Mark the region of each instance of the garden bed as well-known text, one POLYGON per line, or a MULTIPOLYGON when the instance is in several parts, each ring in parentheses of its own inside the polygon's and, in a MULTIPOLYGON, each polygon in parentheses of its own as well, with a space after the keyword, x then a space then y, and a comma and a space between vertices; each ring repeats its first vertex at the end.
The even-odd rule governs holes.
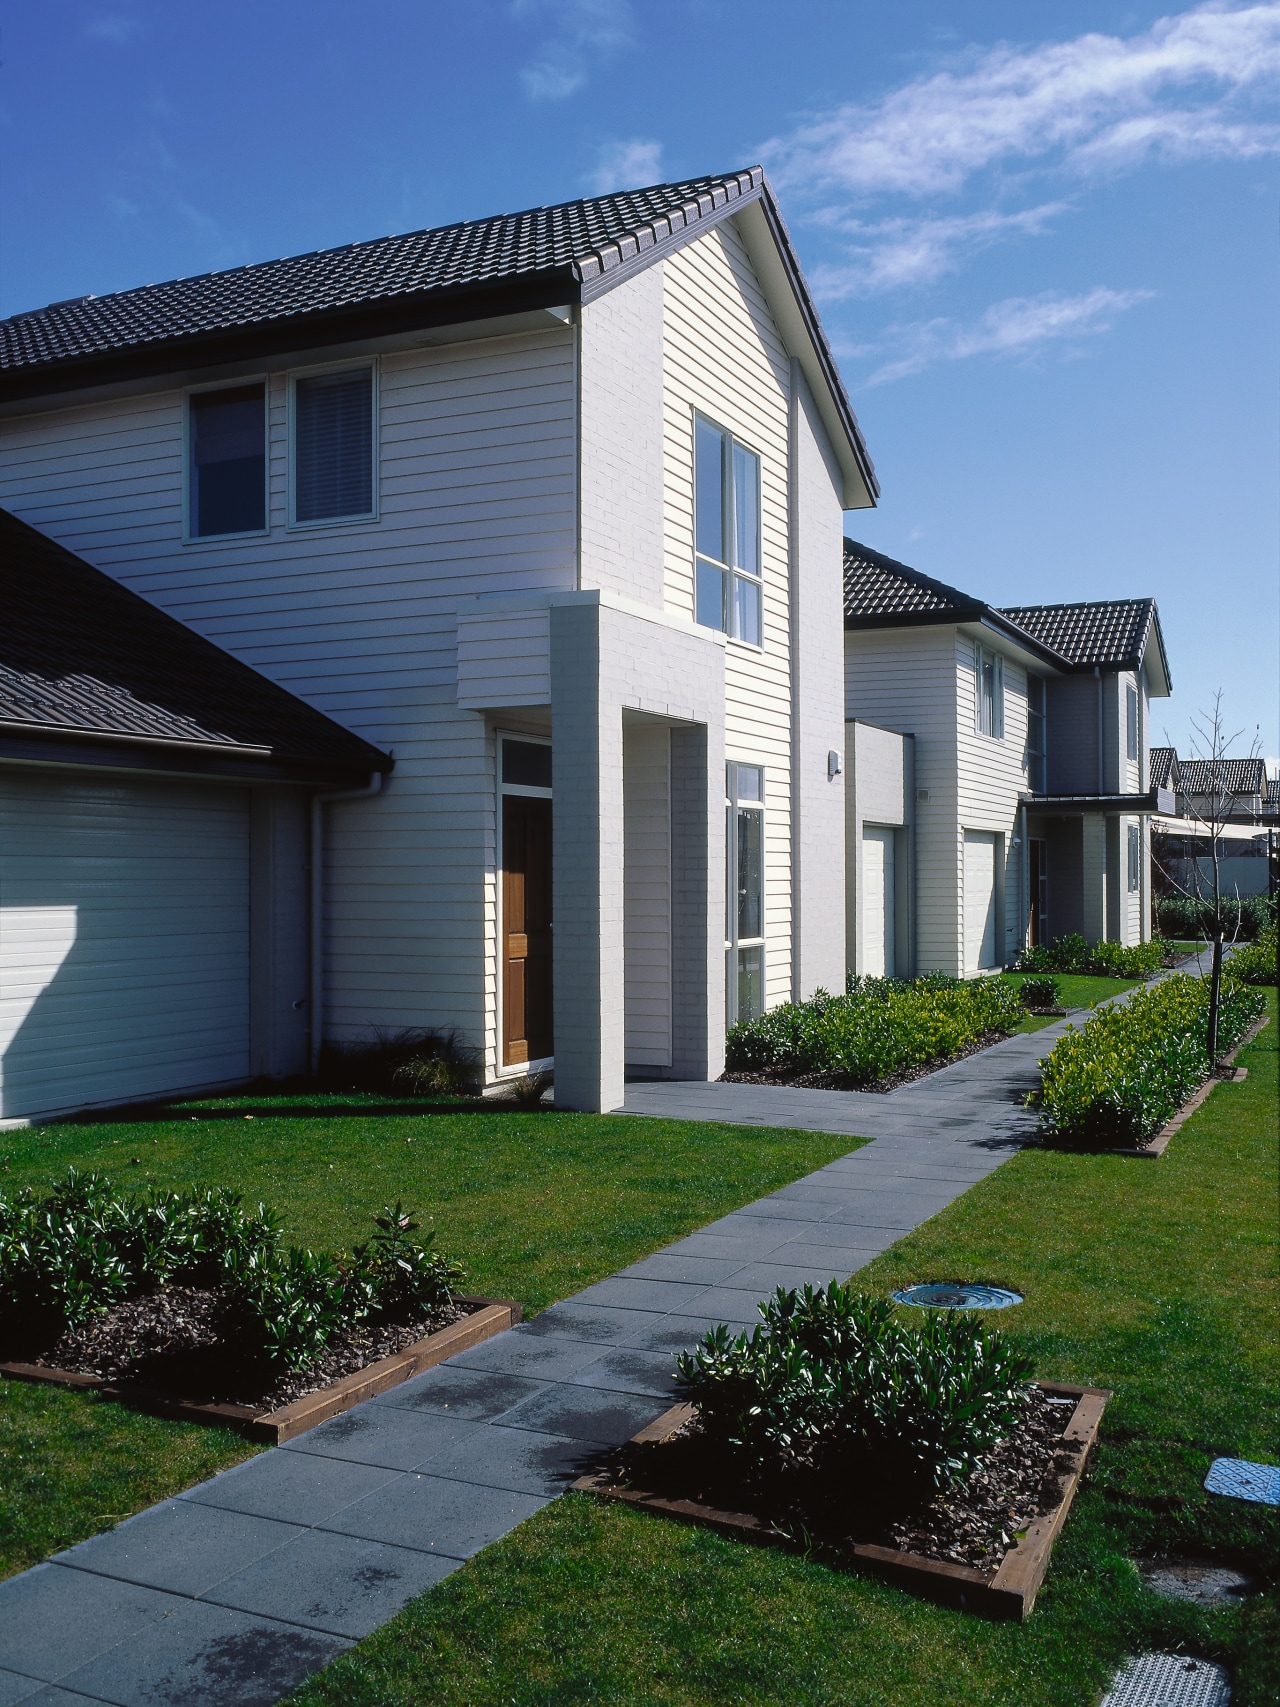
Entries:
POLYGON ((1039 1382, 1022 1427, 992 1453, 964 1487, 909 1515, 869 1519, 865 1530, 843 1533, 819 1512, 781 1508, 767 1498, 751 1500, 747 1511, 722 1502, 728 1494, 720 1468, 699 1445, 696 1407, 685 1403, 674 1407, 637 1435, 603 1468, 576 1481, 578 1489, 739 1538, 775 1546, 816 1545, 828 1562, 857 1564, 921 1595, 996 1617, 1024 1619, 1031 1613, 1056 1539, 1072 1503, 1110 1393, 1100 1389, 1039 1382))
POLYGON ((0 1361, 0 1376, 95 1391, 103 1398, 171 1418, 237 1429, 252 1439, 280 1444, 521 1321, 522 1307, 514 1302, 459 1294, 429 1317, 408 1323, 361 1324, 334 1342, 314 1364, 301 1371, 273 1372, 230 1358, 211 1329, 215 1294, 175 1285, 115 1307, 66 1333, 35 1362, 0 1361))
MULTIPOLYGON (((920 1079, 1007 1040, 1009 1034, 1001 1030, 989 1030, 954 1052, 901 1068, 869 1082, 856 1074, 839 1070, 810 1071, 777 1069, 757 1072, 725 1071, 718 1082, 785 1086, 828 1090, 857 1091, 886 1094, 906 1084, 920 1079)), ((1047 1010, 1065 1014, 1065 1010, 1047 1010)), ((1023 1010, 1033 1014, 1040 1010, 1023 1010)))
POLYGON ((1181 1127, 1203 1103, 1219 1082, 1243 1082, 1247 1077, 1247 1069, 1234 1067, 1236 1058, 1241 1049, 1251 1043, 1269 1022, 1269 1016, 1264 1016, 1253 1025, 1236 1047, 1223 1057, 1222 1066, 1230 1070, 1225 1072, 1220 1070, 1210 1075, 1179 1110, 1146 1145, 1116 1147, 1111 1153, 1156 1160, 1163 1155, 1173 1137, 1181 1127))

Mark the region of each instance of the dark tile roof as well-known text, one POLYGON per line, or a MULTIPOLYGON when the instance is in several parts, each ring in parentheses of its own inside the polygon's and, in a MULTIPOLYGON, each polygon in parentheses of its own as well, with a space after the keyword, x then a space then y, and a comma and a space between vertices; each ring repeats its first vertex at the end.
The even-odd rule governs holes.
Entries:
POLYGON ((1263 795, 1268 785, 1265 773, 1265 761, 1260 758, 1231 758, 1219 760, 1185 759, 1179 761, 1180 778, 1179 791, 1185 795, 1205 795, 1222 792, 1231 795, 1263 795))
POLYGON ((1149 749, 1149 769, 1150 787, 1155 788, 1177 789, 1178 762, 1175 748, 1170 747, 1154 746, 1149 749))
POLYGON ((1088 601, 1071 604, 1002 608, 1009 618, 1077 666, 1123 668, 1139 664, 1156 612, 1153 598, 1108 601, 1088 601))
POLYGON ((385 754, 6 511, 0 509, 0 736, 85 737, 184 745, 258 763, 365 774, 392 768, 385 754))
POLYGON ((1280 806, 1280 779, 1269 779, 1267 783, 1266 804, 1274 806, 1280 806))
POLYGON ((888 625, 896 619, 925 616, 937 620, 969 620, 985 611, 982 602, 847 537, 844 542, 844 605, 846 621, 855 626, 888 625))

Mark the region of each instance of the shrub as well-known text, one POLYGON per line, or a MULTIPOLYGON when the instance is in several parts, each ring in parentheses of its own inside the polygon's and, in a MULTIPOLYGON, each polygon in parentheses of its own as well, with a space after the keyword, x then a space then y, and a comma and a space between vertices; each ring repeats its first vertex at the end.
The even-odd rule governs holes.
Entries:
POLYGON ((1224 958, 1223 967, 1225 976, 1242 983, 1254 985, 1273 985, 1280 981, 1278 974, 1278 960, 1280 949, 1276 924, 1272 924, 1261 933, 1256 941, 1236 949, 1232 954, 1224 958))
POLYGON ((1020 988, 1020 999, 1026 1008, 1035 1009, 1052 1008, 1058 1006, 1060 1001, 1060 986, 1054 978, 1045 976, 1031 976, 1024 979, 1020 988))
POLYGON ((928 1497, 965 1481, 995 1442, 1008 1433, 1025 1403, 1030 1364, 997 1334, 971 1318, 948 1312, 929 1313, 919 1326, 903 1324, 887 1301, 833 1281, 827 1287, 781 1290, 759 1307, 763 1325, 733 1336, 724 1324, 709 1332, 698 1349, 677 1356, 677 1387, 682 1398, 697 1405, 701 1429, 714 1450, 729 1457, 747 1478, 776 1473, 792 1461, 812 1471, 834 1497, 874 1503, 888 1487, 900 1501, 928 1497))
MULTIPOLYGON (((1071 1141, 1141 1144, 1164 1125, 1213 1069, 1207 1047, 1209 981, 1178 974, 1147 989, 1134 991, 1126 1002, 1100 1008, 1081 1028, 1067 1033, 1043 1062, 1042 1129, 1071 1141)), ((1263 1009, 1263 996, 1250 988, 1224 979, 1219 1019, 1219 1047, 1224 1053, 1234 1047, 1263 1009)))
POLYGON ((456 1029, 415 1028, 393 1032, 377 1029, 365 1040, 343 1044, 327 1044, 321 1064, 321 1081, 334 1090, 358 1090, 377 1094, 419 1097, 439 1097, 473 1093, 479 1071, 479 1055, 456 1029))
POLYGON ((375 1218, 376 1231, 366 1245, 357 1246, 352 1257, 349 1293, 360 1301, 360 1308, 389 1320, 407 1321, 429 1313, 450 1301, 454 1282, 463 1278, 462 1268, 431 1248, 431 1232, 423 1242, 412 1237, 422 1226, 397 1202, 375 1218))
POLYGON ((216 1318, 219 1337, 250 1359, 258 1359, 283 1370, 305 1369, 321 1356, 346 1318, 348 1290, 344 1276, 331 1258, 294 1247, 283 1258, 271 1247, 239 1254, 228 1265, 216 1318))
MULTIPOLYGON (((1207 937, 1212 923, 1212 902, 1193 896, 1170 896, 1156 899, 1154 903, 1155 920, 1161 933, 1167 937, 1184 940, 1207 937)), ((1254 940, 1276 921, 1276 904, 1273 898, 1263 895, 1222 898, 1222 912, 1227 939, 1254 940)))
POLYGON ((885 979, 851 979, 845 996, 832 996, 819 990, 808 1002, 786 1004, 729 1029, 726 1046, 726 1065, 733 1072, 790 1073, 840 1072, 863 1084, 900 1070, 950 1056, 993 1031, 1012 1032, 1021 1014, 1016 992, 1000 978, 963 982, 931 976, 911 982, 885 979))
POLYGON ((1016 970, 1035 973, 1059 972, 1065 974, 1144 978, 1159 970, 1165 960, 1166 944, 1157 938, 1145 943, 1126 945, 1117 942, 1101 941, 1091 946, 1078 932, 1056 939, 1049 945, 1041 945, 1025 949, 1017 961, 1016 970))

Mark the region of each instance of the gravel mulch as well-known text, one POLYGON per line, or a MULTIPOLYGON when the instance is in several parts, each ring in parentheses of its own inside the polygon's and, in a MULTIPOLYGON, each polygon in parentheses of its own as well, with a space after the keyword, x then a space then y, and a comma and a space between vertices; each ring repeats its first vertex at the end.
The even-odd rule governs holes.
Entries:
POLYGON ((43 1367, 96 1376, 113 1383, 137 1385, 199 1401, 243 1404, 263 1411, 275 1409, 308 1395, 395 1353, 469 1314, 476 1306, 457 1300, 426 1317, 407 1322, 362 1322, 352 1326, 331 1343, 324 1356, 305 1371, 280 1375, 259 1363, 249 1363, 219 1342, 214 1326, 218 1296, 214 1291, 169 1284, 103 1312, 25 1360, 43 1367))
POLYGON ((833 1090, 887 1093, 903 1085, 923 1078, 947 1066, 981 1052, 1006 1039, 1007 1034, 997 1029, 985 1033, 954 1054, 904 1068, 874 1081, 863 1081, 856 1075, 841 1071, 753 1073, 725 1071, 718 1082, 769 1085, 833 1090))

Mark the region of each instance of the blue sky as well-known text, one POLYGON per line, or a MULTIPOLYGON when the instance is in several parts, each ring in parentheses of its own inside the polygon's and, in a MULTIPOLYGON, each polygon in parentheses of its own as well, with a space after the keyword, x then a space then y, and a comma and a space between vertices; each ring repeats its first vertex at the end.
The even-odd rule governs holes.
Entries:
POLYGON ((1261 730, 1263 751, 1277 755, 1278 220, 1280 180, 1280 3, 1200 5, 1179 11, 1087 0, 787 0, 112 0, 0 1, 0 312, 593 192, 764 162, 775 184, 883 481, 880 509, 847 518, 856 538, 999 603, 1156 594, 1177 688, 1153 720, 1185 751, 1191 717, 1221 688, 1229 727, 1261 730))

